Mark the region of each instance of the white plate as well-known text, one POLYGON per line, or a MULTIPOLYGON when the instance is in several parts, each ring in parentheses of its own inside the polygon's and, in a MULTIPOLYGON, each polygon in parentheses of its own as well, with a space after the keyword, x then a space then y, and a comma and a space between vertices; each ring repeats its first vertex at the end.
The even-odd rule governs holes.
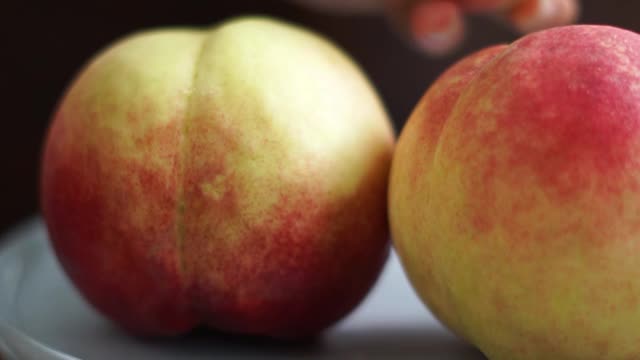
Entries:
POLYGON ((395 255, 392 255, 379 282, 366 299, 352 314, 314 341, 301 344, 290 344, 262 339, 225 335, 201 331, 182 338, 151 341, 134 338, 122 332, 90 307, 78 294, 62 272, 49 246, 45 228, 40 219, 35 219, 18 227, 5 237, 0 253, 0 354, 11 359, 32 359, 36 360, 57 359, 186 359, 239 358, 331 358, 466 359, 485 359, 480 353, 457 339, 442 327, 425 309, 414 294, 405 277, 395 255))

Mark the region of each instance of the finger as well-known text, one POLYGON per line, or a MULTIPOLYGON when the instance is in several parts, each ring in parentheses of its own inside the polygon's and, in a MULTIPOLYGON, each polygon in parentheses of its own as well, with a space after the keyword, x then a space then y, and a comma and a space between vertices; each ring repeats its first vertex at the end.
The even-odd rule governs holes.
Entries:
POLYGON ((576 21, 580 10, 578 0, 524 0, 507 12, 507 17, 516 29, 524 33, 536 31, 551 27, 569 24, 576 21))
POLYGON ((437 0, 422 1, 415 4, 410 11, 408 19, 410 33, 417 46, 422 50, 432 55, 438 56, 445 55, 451 52, 460 45, 464 37, 464 24, 463 15, 458 6, 453 1, 437 0))
POLYGON ((386 4, 389 16, 395 28, 399 30, 416 48, 433 56, 445 55, 452 51, 461 43, 464 36, 464 24, 463 15, 455 0, 387 0, 386 4))

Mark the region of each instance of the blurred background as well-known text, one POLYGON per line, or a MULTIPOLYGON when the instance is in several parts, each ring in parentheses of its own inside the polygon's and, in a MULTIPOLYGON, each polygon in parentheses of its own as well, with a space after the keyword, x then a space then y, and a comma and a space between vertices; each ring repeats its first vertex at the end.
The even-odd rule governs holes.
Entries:
MULTIPOLYGON (((368 74, 381 95, 394 122, 396 130, 400 129, 414 105, 430 84, 444 69, 461 56, 490 44, 513 41, 518 35, 505 25, 480 17, 470 18, 465 45, 450 56, 435 59, 426 57, 411 47, 390 29, 386 20, 376 16, 339 16, 315 12, 288 2, 273 0, 229 1, 188 2, 154 2, 130 1, 126 3, 102 2, 85 2, 69 5, 57 1, 35 6, 32 2, 11 2, 3 4, 3 39, 0 60, 2 72, 2 119, 0 126, 0 233, 21 221, 38 213, 38 188, 39 166, 42 143, 51 115, 59 98, 74 75, 90 56, 119 37, 138 29, 171 25, 207 25, 235 15, 246 14, 267 14, 301 24, 325 35, 349 52, 368 74)), ((610 24, 640 32, 640 0, 583 0, 581 23, 610 24)))

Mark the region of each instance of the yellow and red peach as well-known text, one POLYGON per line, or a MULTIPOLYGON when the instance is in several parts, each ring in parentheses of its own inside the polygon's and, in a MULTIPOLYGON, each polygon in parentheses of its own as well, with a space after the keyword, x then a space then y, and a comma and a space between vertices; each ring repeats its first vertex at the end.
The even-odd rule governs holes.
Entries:
POLYGON ((467 57, 443 74, 421 99, 401 134, 393 161, 390 183, 390 221, 394 243, 414 287, 431 310, 456 333, 476 345, 491 359, 640 359, 640 262, 636 256, 640 249, 640 35, 612 27, 584 25, 557 28, 529 35, 513 44, 493 47, 467 57))
POLYGON ((387 180, 394 134, 382 104, 364 76, 351 60, 326 40, 297 27, 262 18, 243 18, 223 23, 208 30, 174 28, 144 32, 124 38, 95 57, 72 84, 55 115, 46 141, 41 182, 43 211, 54 249, 64 269, 87 300, 111 319, 136 334, 167 335, 183 333, 200 324, 225 331, 283 337, 295 337, 316 333, 338 320, 358 304, 377 278, 388 252, 386 205, 387 180))

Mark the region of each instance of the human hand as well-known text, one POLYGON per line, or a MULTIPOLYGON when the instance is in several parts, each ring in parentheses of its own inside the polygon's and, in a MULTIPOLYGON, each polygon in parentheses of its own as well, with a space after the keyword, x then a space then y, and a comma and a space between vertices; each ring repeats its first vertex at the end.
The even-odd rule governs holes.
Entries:
POLYGON ((463 41, 465 31, 464 14, 483 14, 506 20, 519 31, 525 33, 539 30, 550 27, 568 24, 575 21, 579 12, 579 0, 294 0, 297 2, 321 10, 345 13, 385 13, 401 31, 407 35, 416 45, 420 49, 431 55, 442 55, 450 53, 463 41))

